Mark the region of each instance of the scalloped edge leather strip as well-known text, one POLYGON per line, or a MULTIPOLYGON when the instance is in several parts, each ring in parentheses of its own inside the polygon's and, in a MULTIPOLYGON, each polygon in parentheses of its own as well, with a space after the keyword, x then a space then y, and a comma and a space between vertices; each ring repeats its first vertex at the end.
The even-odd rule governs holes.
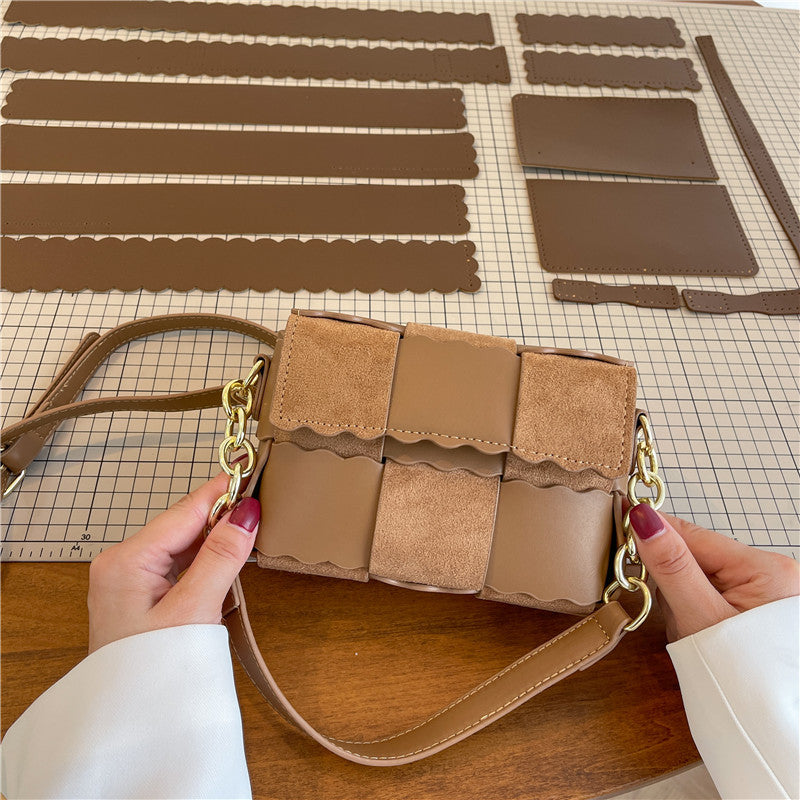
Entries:
POLYGON ((33 38, 4 37, 0 51, 0 68, 18 71, 186 75, 199 76, 302 78, 356 80, 481 83, 510 83, 510 73, 505 48, 446 49, 342 47, 203 42, 33 38))
POLYGON ((681 293, 690 310, 697 312, 717 314, 726 314, 738 312, 752 312, 770 315, 800 315, 800 289, 782 291, 764 292, 746 295, 736 295, 713 291, 685 290, 681 293))
POLYGON ((622 88, 641 89, 639 88, 698 91, 702 88, 690 59, 682 59, 603 55, 581 53, 542 51, 524 51, 528 83, 541 84, 622 88))
POLYGON ((481 44, 494 44, 490 14, 369 9, 189 2, 162 2, 158 0, 114 2, 78 2, 63 0, 56 2, 13 0, 4 16, 5 22, 58 27, 102 28, 159 31, 175 31, 321 38, 435 42, 481 44))
POLYGON ((676 287, 664 285, 643 285, 615 286, 588 281, 556 279, 551 283, 555 298, 561 301, 592 304, 614 302, 643 307, 669 309, 678 309, 681 305, 680 296, 676 287))
POLYGON ((46 119, 69 120, 308 125, 359 127, 458 129, 466 125, 463 92, 459 89, 384 89, 226 84, 172 83, 30 79, 19 79, 12 82, 1 113, 7 119, 46 119))
POLYGON ((542 44, 620 46, 684 47, 686 42, 681 38, 674 19, 669 17, 603 16, 525 14, 521 13, 515 16, 523 44, 542 44))
POLYGON ((15 292, 63 290, 73 292, 88 289, 98 291, 227 290, 338 292, 430 292, 477 291, 480 287, 472 241, 446 242, 349 240, 235 239, 121 239, 3 238, 0 242, 2 266, 0 273, 2 288, 15 292))

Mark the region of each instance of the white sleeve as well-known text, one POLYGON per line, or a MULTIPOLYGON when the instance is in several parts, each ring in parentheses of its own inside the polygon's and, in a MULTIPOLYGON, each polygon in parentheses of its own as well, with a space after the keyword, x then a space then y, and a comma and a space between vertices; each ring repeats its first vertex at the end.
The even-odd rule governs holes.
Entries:
POLYGON ((727 798, 766 800, 773 798, 798 798, 800 794, 800 702, 798 696, 800 672, 800 598, 793 597, 758 607, 667 646, 678 676, 684 704, 693 738, 721 796, 727 798))
POLYGON ((27 798, 246 798, 252 797, 244 752, 241 717, 236 695, 226 629, 220 625, 187 625, 135 635, 109 644, 95 651, 39 697, 10 728, 2 744, 2 792, 8 799, 27 798))

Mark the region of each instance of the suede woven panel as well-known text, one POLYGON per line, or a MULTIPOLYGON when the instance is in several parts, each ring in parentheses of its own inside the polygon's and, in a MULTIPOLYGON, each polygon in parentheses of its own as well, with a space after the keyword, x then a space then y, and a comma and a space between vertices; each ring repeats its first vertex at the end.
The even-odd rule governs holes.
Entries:
POLYGON ((438 327, 411 322, 407 324, 404 336, 408 338, 414 336, 424 336, 439 341, 464 341, 476 347, 497 347, 507 350, 515 355, 517 351, 516 342, 511 339, 493 336, 457 329, 438 327))
POLYGON ((315 575, 323 577, 327 577, 365 582, 369 581, 369 574, 367 568, 348 570, 337 566, 329 562, 325 562, 309 565, 289 556, 267 556, 260 552, 256 551, 257 565, 262 568, 278 570, 301 574, 315 575))
POLYGON ((615 478, 627 473, 630 461, 636 402, 636 372, 634 367, 616 365, 595 360, 526 352, 521 355, 522 362, 516 420, 513 437, 513 452, 530 463, 551 461, 572 473, 590 468, 606 478, 615 478))
POLYGON ((566 600, 581 606, 599 601, 603 591, 613 531, 613 500, 610 494, 598 491, 578 492, 559 486, 543 489, 534 487, 523 481, 504 481, 500 486, 495 532, 485 584, 503 595, 524 594, 543 602, 566 600))
POLYGON ((499 478, 478 476, 462 470, 442 472, 424 464, 405 466, 388 461, 385 465, 369 570, 371 575, 396 580, 459 590, 477 591, 483 585, 492 538, 499 483, 499 478))
POLYGON ((388 435, 384 439, 383 456, 397 463, 406 465, 423 463, 432 466, 441 471, 449 471, 461 469, 486 477, 503 475, 506 453, 488 454, 481 452, 470 446, 464 446, 448 449, 441 447, 433 442, 424 440, 409 444, 398 441, 388 435))
POLYGON ((375 439, 385 432, 399 337, 399 333, 363 324, 355 324, 319 317, 303 316, 293 312, 287 322, 270 419, 275 427, 285 431, 306 427, 318 434, 328 436, 348 432, 361 439, 375 439))
POLYGON ((262 510, 262 516, 255 544, 256 549, 265 555, 274 557, 289 556, 307 565, 329 563, 346 570, 358 570, 368 567, 383 465, 369 459, 360 457, 343 459, 326 450, 306 451, 290 443, 275 443, 272 447, 261 481, 259 493, 262 510))
POLYGON ((510 481, 517 480, 523 480, 534 486, 544 488, 552 486, 563 485, 577 492, 593 489, 609 492, 614 488, 617 479, 605 477, 590 469, 577 472, 571 472, 550 461, 546 461, 532 464, 526 461, 512 453, 507 453, 504 472, 504 480, 510 481))
POLYGON ((332 436, 327 436, 316 433, 306 428, 298 428, 297 430, 289 431, 275 430, 275 442, 290 442, 305 450, 324 449, 329 450, 342 458, 351 458, 355 456, 364 456, 376 461, 381 461, 384 437, 373 439, 361 439, 350 433, 345 432, 332 436))
POLYGON ((518 389, 520 361, 518 357, 502 347, 478 347, 466 341, 454 340, 437 340, 424 336, 405 336, 399 347, 387 429, 387 434, 402 442, 411 443, 426 439, 446 448, 468 445, 484 453, 500 453, 509 450, 518 389))
MULTIPOLYGON (((581 605, 570 602, 572 601, 558 600, 549 602, 541 601, 525 593, 505 594, 497 591, 485 585, 477 597, 481 599, 507 603, 548 611, 585 616, 592 612, 597 604, 593 603, 581 605)), ((263 556, 257 554, 260 566, 263 556)))

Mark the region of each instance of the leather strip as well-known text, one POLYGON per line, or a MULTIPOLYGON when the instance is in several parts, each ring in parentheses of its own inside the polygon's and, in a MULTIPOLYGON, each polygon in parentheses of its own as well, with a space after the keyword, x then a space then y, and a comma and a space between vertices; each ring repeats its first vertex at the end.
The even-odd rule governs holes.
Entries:
POLYGON ((585 85, 597 87, 604 86, 614 88, 687 90, 698 91, 702 88, 690 59, 682 59, 602 55, 582 53, 544 51, 540 52, 526 51, 524 55, 528 82, 532 84, 543 84, 581 86, 585 85))
POLYGON ((472 134, 467 133, 437 134, 352 134, 289 132, 152 129, 54 126, 7 124, 0 127, 0 157, 3 170, 93 173, 198 174, 363 177, 463 179, 478 175, 472 134))
POLYGON ((54 184, 3 184, 3 234, 133 234, 226 233, 361 234, 381 233, 392 234, 456 234, 468 231, 464 191, 460 186, 342 185, 106 184, 102 185, 54 184))
POLYGON ((468 241, 448 242, 349 240, 245 239, 117 239, 12 238, 3 236, 0 240, 0 286, 11 291, 93 290, 152 291, 230 290, 280 291, 393 292, 475 292, 480 288, 474 244, 468 241))
POLYGON ((274 77, 357 80, 482 83, 510 83, 510 73, 505 49, 418 49, 249 44, 244 43, 73 39, 3 37, 0 53, 0 68, 19 71, 145 74, 274 77))
POLYGON ((795 290, 767 292, 747 295, 736 295, 710 291, 683 290, 682 295, 687 305, 692 311, 716 314, 727 314, 737 312, 753 312, 771 315, 800 315, 800 289, 795 290))
POLYGON ((175 2, 122 0, 122 2, 61 0, 56 2, 13 0, 5 13, 5 22, 55 27, 112 28, 136 30, 173 31, 323 38, 339 38, 489 44, 494 42, 490 14, 445 13, 370 9, 332 8, 208 2, 175 2))
POLYGON ((700 127, 695 103, 687 99, 661 99, 598 97, 585 98, 526 95, 513 96, 512 103, 518 151, 521 163, 526 166, 681 179, 714 180, 718 177, 713 165, 700 127))
POLYGON ((515 16, 523 44, 600 45, 671 47, 684 47, 685 43, 681 38, 674 19, 667 17, 601 16, 521 14, 515 16))
POLYGON ((697 184, 664 184, 547 180, 528 180, 528 189, 542 268, 550 272, 569 272, 751 276, 757 273, 758 266, 724 186, 697 184))
POLYGON ((796 253, 800 256, 800 219, 796 210, 788 195, 786 188, 764 143, 721 62, 713 38, 709 36, 697 36, 696 42, 712 82, 739 142, 781 225, 784 229, 796 253))
POLYGON ((676 287, 661 285, 645 285, 615 286, 588 281, 580 281, 556 279, 552 283, 554 296, 561 301, 592 304, 612 302, 617 302, 641 307, 675 309, 681 306, 680 296, 676 287))
POLYGON ((37 119, 256 124, 456 129, 465 127, 463 96, 461 89, 379 89, 228 84, 166 83, 22 79, 13 81, 1 113, 7 119, 37 119))

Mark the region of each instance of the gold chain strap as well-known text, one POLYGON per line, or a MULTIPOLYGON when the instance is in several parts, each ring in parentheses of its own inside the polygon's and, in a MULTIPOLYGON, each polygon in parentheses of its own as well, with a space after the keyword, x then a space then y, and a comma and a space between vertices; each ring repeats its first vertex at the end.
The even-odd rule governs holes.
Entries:
POLYGON ((223 470, 229 477, 228 490, 219 497, 210 511, 207 523, 207 532, 211 530, 221 517, 240 500, 243 480, 254 472, 256 454, 253 446, 247 437, 248 422, 252 415, 254 400, 254 388, 266 363, 263 358, 258 358, 246 378, 230 381, 224 388, 222 394, 222 404, 228 418, 225 429, 225 436, 219 447, 219 462, 223 470), (241 455, 240 450, 245 450, 246 460, 236 461, 241 455))
POLYGON ((634 537, 630 527, 630 512, 637 504, 646 503, 658 510, 663 504, 666 494, 664 480, 658 475, 658 461, 655 449, 655 443, 648 417, 644 414, 639 414, 636 436, 636 467, 629 479, 627 487, 627 495, 630 505, 623 519, 622 527, 625 541, 616 553, 614 561, 614 571, 615 579, 606 588, 603 595, 603 603, 608 603, 615 592, 620 588, 629 592, 641 592, 643 605, 640 614, 625 627, 625 631, 632 631, 641 626, 646 619, 652 607, 652 595, 646 584, 647 571, 638 554, 634 537), (640 483, 651 490, 655 489, 655 496, 638 497, 637 492, 640 483), (625 576, 625 567, 630 564, 639 566, 639 576, 625 576))

